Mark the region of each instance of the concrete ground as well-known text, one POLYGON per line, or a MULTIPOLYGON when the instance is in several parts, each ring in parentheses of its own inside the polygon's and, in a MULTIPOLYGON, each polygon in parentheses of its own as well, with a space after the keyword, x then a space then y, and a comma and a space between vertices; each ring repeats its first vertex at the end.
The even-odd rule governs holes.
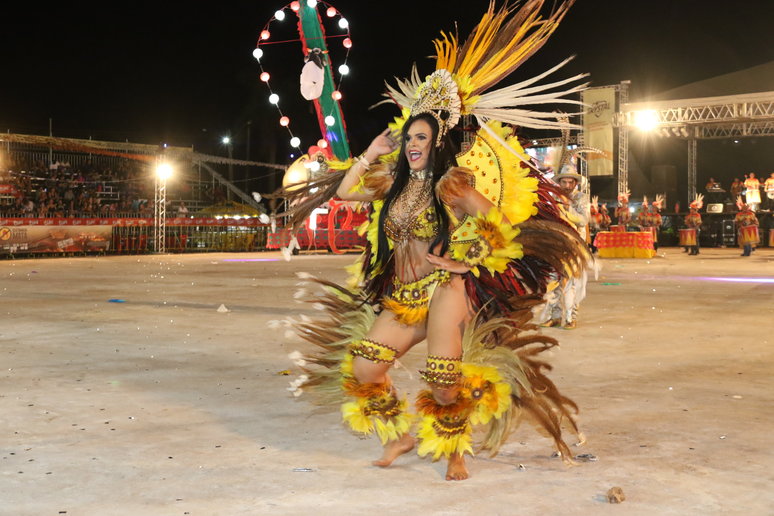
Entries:
MULTIPOLYGON (((737 249, 705 249, 695 258, 669 247, 652 260, 602 260, 602 275, 590 281, 577 330, 546 329, 563 344, 552 356, 552 379, 581 406, 580 421, 588 442, 576 450, 597 458, 570 468, 552 456, 552 443, 528 425, 522 425, 497 457, 480 456, 470 460, 471 479, 457 483, 444 481, 444 465, 408 454, 384 471, 369 464, 380 452, 376 439, 359 439, 344 429, 336 412, 315 410, 306 397, 294 398, 286 388, 296 373, 287 353, 310 348, 285 336, 285 328, 269 329, 269 321, 318 313, 294 300, 298 270, 339 281, 355 255, 303 254, 287 263, 276 253, 166 255, 0 260, 0 515, 358 515, 362 514, 493 515, 772 515, 774 510, 774 249, 764 248, 743 259, 737 249), (627 497, 621 505, 607 503, 605 493, 617 485, 627 497)), ((421 344, 403 360, 406 368, 395 371, 395 383, 412 398, 421 385, 417 374, 425 349, 421 344)))

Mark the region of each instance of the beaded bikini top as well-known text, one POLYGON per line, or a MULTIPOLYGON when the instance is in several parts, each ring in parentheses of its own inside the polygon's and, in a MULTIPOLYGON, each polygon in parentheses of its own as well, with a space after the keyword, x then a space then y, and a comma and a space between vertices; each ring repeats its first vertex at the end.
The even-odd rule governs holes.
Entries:
POLYGON ((389 212, 385 220, 385 233, 388 239, 393 243, 407 241, 411 239, 416 239, 424 241, 432 241, 438 234, 438 221, 435 208, 432 204, 408 220, 399 220, 389 212))

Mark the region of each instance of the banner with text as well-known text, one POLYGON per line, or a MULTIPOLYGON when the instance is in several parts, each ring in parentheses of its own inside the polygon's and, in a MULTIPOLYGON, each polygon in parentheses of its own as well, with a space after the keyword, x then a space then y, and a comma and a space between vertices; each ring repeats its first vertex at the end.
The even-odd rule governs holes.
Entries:
POLYGON ((616 92, 615 87, 602 87, 588 89, 582 92, 582 102, 586 105, 583 128, 584 134, 584 145, 601 150, 603 154, 588 153, 583 156, 587 159, 588 176, 609 176, 614 174, 613 163, 613 130, 612 121, 615 110, 616 100, 616 92))
POLYGON ((22 252, 27 253, 85 252, 104 251, 109 250, 112 231, 112 226, 106 225, 82 226, 53 226, 49 225, 29 226, 17 226, 1 225, 0 230, 0 254, 8 253, 13 254, 22 252))

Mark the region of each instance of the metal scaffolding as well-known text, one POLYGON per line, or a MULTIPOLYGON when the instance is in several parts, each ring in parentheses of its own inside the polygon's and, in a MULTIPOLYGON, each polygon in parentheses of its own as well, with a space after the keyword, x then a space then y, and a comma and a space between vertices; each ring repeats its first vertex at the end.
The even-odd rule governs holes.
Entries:
POLYGON ((161 177, 158 171, 154 171, 155 182, 154 195, 154 241, 153 250, 157 253, 166 253, 166 242, 165 238, 166 230, 166 194, 167 182, 166 177, 161 177))
POLYGON ((688 140, 688 198, 690 204, 690 200, 695 198, 697 189, 696 181, 697 157, 697 141, 694 137, 688 140))
MULTIPOLYGON (((628 128, 624 126, 619 128, 618 137, 618 195, 628 192, 628 166, 629 162, 628 143, 628 128)), ((623 81, 617 86, 618 100, 618 106, 619 112, 628 102, 630 81, 623 81)))
POLYGON ((688 203, 696 196, 697 140, 707 139, 744 138, 774 135, 774 91, 748 94, 664 101, 630 103, 622 101, 618 112, 614 116, 613 125, 619 129, 619 191, 621 187, 622 158, 628 162, 628 144, 627 135, 629 128, 638 127, 641 120, 646 117, 652 126, 650 130, 657 136, 688 140, 688 203))

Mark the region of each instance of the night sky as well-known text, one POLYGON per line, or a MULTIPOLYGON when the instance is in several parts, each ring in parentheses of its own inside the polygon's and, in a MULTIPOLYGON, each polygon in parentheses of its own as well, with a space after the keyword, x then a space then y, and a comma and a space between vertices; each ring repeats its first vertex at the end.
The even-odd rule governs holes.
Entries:
MULTIPOLYGON (((251 54, 262 28, 285 3, 255 0, 220 2, 55 3, 44 7, 32 2, 4 6, 0 90, 0 130, 28 134, 47 134, 51 117, 54 136, 190 146, 202 152, 224 154, 218 143, 223 134, 231 133, 235 140, 234 157, 246 158, 247 122, 250 126, 250 159, 286 161, 288 133, 277 124, 277 110, 267 102, 268 90, 258 79, 259 68, 251 54)), ((774 60, 774 0, 741 0, 725 3, 703 0, 578 0, 548 44, 512 77, 514 81, 533 75, 572 55, 578 56, 558 76, 589 72, 592 85, 600 86, 631 79, 633 98, 774 60)), ((349 20, 353 44, 348 62, 352 71, 341 85, 343 108, 353 152, 359 152, 398 111, 386 105, 369 111, 367 107, 381 99, 384 80, 407 75, 415 59, 423 75, 431 70, 431 40, 442 30, 454 30, 454 22, 465 36, 487 6, 488 0, 452 1, 389 1, 340 0, 320 5, 333 5, 349 20)), ((272 88, 280 94, 283 110, 292 117, 294 131, 309 145, 320 136, 310 105, 298 93, 298 78, 303 62, 299 42, 266 47, 265 66, 273 73, 272 88)), ((275 22, 270 26, 277 39, 295 38, 295 18, 289 15, 283 23, 275 22)), ((329 43, 334 61, 344 56, 339 38, 329 43)), ((343 32, 328 24, 329 35, 343 32)), ((761 85, 761 91, 774 90, 774 85, 761 85)))

